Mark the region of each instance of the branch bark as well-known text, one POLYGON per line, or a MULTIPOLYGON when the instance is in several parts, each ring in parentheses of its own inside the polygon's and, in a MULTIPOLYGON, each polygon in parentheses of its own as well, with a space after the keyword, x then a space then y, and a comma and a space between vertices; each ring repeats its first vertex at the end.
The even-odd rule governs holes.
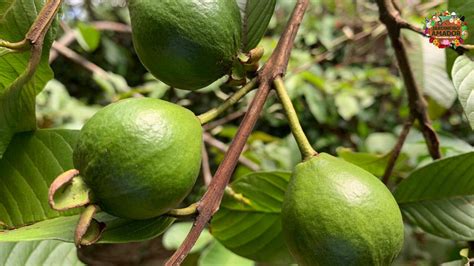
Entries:
POLYGON ((218 210, 226 187, 236 166, 239 157, 251 132, 256 124, 267 98, 274 79, 285 74, 294 41, 305 12, 310 0, 298 0, 291 17, 283 34, 273 54, 258 75, 259 88, 238 130, 237 134, 218 169, 207 191, 197 205, 199 214, 191 230, 183 243, 168 261, 165 265, 180 265, 196 242, 200 234, 216 211, 218 210))
POLYGON ((408 23, 402 19, 399 13, 391 0, 376 0, 379 7, 380 18, 381 22, 385 24, 397 59, 399 68, 403 78, 407 91, 410 111, 412 116, 419 121, 421 131, 426 141, 430 155, 433 159, 437 159, 441 158, 441 154, 439 146, 439 140, 437 135, 432 126, 431 120, 428 114, 426 101, 420 89, 416 83, 411 67, 408 60, 406 49, 401 37, 401 29, 406 28, 408 23))

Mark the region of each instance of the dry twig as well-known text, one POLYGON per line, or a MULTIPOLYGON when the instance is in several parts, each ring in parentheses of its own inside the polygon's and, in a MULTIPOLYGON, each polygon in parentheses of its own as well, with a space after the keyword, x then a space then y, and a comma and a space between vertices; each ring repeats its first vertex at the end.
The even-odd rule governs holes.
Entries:
POLYGON ((395 7, 392 0, 376 0, 379 7, 380 19, 386 26, 388 31, 389 37, 391 41, 405 85, 407 90, 410 112, 415 119, 419 121, 421 131, 426 141, 430 155, 434 159, 439 159, 441 156, 438 137, 432 126, 431 120, 428 114, 426 101, 421 91, 416 82, 407 56, 406 49, 401 37, 401 28, 407 28, 415 31, 419 31, 401 18, 400 14, 395 7))
POLYGON ((245 116, 231 145, 217 171, 207 191, 198 203, 198 215, 191 230, 182 244, 179 248, 168 261, 165 265, 180 265, 196 242, 203 229, 204 229, 213 215, 219 208, 225 189, 236 166, 239 157, 251 132, 255 125, 259 117, 270 91, 274 79, 285 74, 293 44, 300 25, 309 2, 309 0, 298 0, 290 20, 274 52, 269 60, 258 74, 259 88, 245 116))

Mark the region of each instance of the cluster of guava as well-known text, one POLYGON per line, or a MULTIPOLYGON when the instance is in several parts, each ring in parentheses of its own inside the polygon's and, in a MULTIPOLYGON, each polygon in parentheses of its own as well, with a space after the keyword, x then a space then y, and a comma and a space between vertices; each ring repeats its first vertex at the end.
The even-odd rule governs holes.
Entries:
MULTIPOLYGON (((199 119, 190 111, 178 105, 157 99, 143 98, 124 100, 107 106, 88 121, 81 131, 77 146, 74 151, 74 163, 92 193, 92 200, 104 211, 119 217, 134 219, 145 219, 159 216, 178 206, 191 190, 199 174, 201 157, 202 129, 199 119)), ((299 164, 292 175, 282 209, 282 226, 287 246, 299 265, 389 265, 400 251, 403 240, 403 224, 399 209, 391 193, 375 176, 356 166, 327 154, 321 153, 299 164)), ((154 76, 171 86, 182 89, 195 90, 208 85, 229 72, 240 48, 241 32, 241 15, 235 0, 130 0, 129 4, 135 48, 142 62, 154 76)))

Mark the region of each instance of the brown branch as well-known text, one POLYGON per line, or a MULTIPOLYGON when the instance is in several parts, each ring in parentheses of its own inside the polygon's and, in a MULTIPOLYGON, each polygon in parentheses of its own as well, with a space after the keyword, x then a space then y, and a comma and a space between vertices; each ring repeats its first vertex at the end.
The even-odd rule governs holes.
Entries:
MULTIPOLYGON (((203 137, 204 137, 204 141, 208 144, 216 148, 220 151, 225 153, 228 151, 229 147, 224 143, 216 139, 206 132, 203 137)), ((253 162, 241 154, 238 159, 241 164, 247 167, 252 171, 256 171, 260 170, 260 169, 259 165, 253 162)))
MULTIPOLYGON (((393 6, 396 12, 392 12, 393 10, 392 8, 390 12, 388 12, 390 16, 392 16, 391 20, 395 20, 396 24, 398 24, 398 28, 403 29, 407 29, 419 34, 424 37, 428 38, 431 36, 425 35, 425 34, 423 30, 421 28, 410 23, 406 20, 401 17, 400 10, 397 8, 395 0, 391 1, 391 3, 393 6)), ((460 55, 469 50, 470 50, 474 49, 474 45, 465 44, 457 47, 448 47, 460 55)))
POLYGON ((417 12, 423 12, 427 10, 429 10, 440 5, 445 3, 447 1, 443 0, 438 0, 434 1, 417 5, 415 8, 417 12))
POLYGON ((289 22, 274 52, 266 64, 258 74, 260 86, 238 130, 237 134, 218 169, 207 191, 199 202, 198 209, 199 214, 191 230, 182 244, 179 248, 167 262, 166 265, 180 265, 196 242, 203 229, 204 229, 213 215, 218 209, 226 187, 235 168, 239 157, 245 145, 247 140, 259 117, 268 96, 273 81, 277 76, 284 75, 286 70, 295 38, 309 2, 309 0, 298 0, 289 22))
POLYGON ((411 116, 407 122, 404 125, 397 142, 392 151, 388 162, 383 176, 382 179, 384 183, 384 184, 388 184, 390 177, 391 176, 397 160, 401 152, 403 146, 409 133, 414 121, 414 117, 411 116))
POLYGON ((441 155, 438 136, 432 127, 432 124, 427 111, 427 103, 421 91, 416 82, 407 56, 406 49, 401 37, 401 28, 403 28, 404 22, 399 13, 394 6, 392 0, 376 0, 379 7, 380 19, 386 26, 398 63, 399 68, 403 78, 407 91, 410 111, 412 116, 419 121, 421 130, 426 142, 430 154, 433 159, 439 159, 441 155))

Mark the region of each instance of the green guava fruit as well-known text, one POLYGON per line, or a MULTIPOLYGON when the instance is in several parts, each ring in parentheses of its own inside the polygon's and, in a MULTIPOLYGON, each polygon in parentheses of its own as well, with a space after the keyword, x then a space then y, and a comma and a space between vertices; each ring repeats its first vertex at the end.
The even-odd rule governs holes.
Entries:
POLYGON ((382 266, 390 265, 400 251, 403 243, 403 223, 401 213, 397 204, 391 193, 381 181, 368 172, 348 162, 324 153, 322 153, 297 165, 285 195, 282 212, 282 218, 283 232, 287 246, 299 265, 326 265, 335 266, 339 265, 382 266))
POLYGON ((240 48, 241 38, 241 18, 239 8, 235 0, 129 0, 129 6, 135 50, 145 67, 157 78, 169 85, 180 89, 193 90, 202 88, 210 84, 229 72, 240 48))
POLYGON ((104 211, 119 217, 134 219, 145 219, 158 216, 177 206, 187 195, 193 187, 200 170, 202 138, 202 127, 196 116, 190 111, 178 105, 157 99, 143 98, 123 100, 105 107, 96 114, 85 124, 80 133, 79 138, 73 153, 74 165, 79 171, 85 182, 91 190, 93 202, 101 207, 104 211))

